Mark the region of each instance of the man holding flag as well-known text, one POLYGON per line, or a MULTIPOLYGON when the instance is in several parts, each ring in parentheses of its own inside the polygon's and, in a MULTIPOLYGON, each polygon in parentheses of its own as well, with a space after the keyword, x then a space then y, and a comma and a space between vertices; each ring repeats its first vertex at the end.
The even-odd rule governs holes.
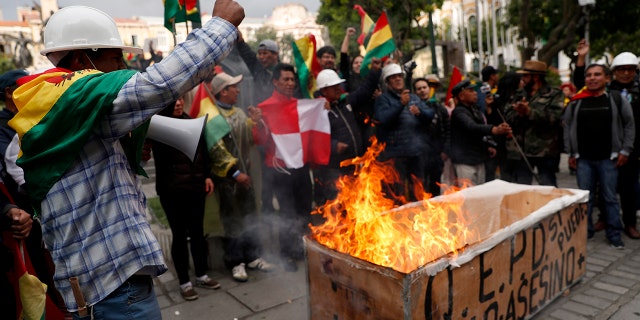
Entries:
MULTIPOLYGON (((127 70, 122 57, 123 51, 140 52, 137 48, 124 46, 113 19, 101 11, 89 7, 73 6, 63 8, 50 17, 44 35, 45 48, 42 52, 57 68, 24 78, 13 96, 19 111, 10 123, 20 137, 21 157, 17 162, 24 170, 27 191, 37 214, 41 217, 44 241, 51 252, 56 268, 54 283, 63 296, 68 310, 78 318, 101 313, 104 319, 120 319, 125 309, 131 319, 160 319, 161 315, 151 279, 167 270, 161 250, 146 220, 145 197, 137 182, 142 144, 145 134, 136 129, 165 107, 166 100, 176 100, 212 71, 215 64, 228 54, 238 35, 237 27, 244 18, 244 9, 232 0, 217 0, 213 10, 213 18, 201 29, 194 30, 185 42, 178 45, 172 53, 143 73, 127 70), (133 301, 129 298, 133 291, 138 298, 133 301)), ((206 286, 212 279, 198 279, 206 286)))
POLYGON ((273 81, 275 89, 271 97, 254 108, 249 108, 249 114, 256 124, 253 129, 254 143, 265 146, 265 164, 273 181, 263 181, 264 187, 272 189, 279 205, 282 224, 279 228, 280 253, 285 260, 284 270, 293 271, 297 270, 297 260, 303 259, 304 253, 302 238, 310 221, 310 212, 312 208, 312 187, 309 170, 309 164, 326 165, 329 160, 331 145, 330 126, 324 99, 297 99, 293 97, 296 86, 296 74, 293 65, 281 63, 274 68, 273 81))

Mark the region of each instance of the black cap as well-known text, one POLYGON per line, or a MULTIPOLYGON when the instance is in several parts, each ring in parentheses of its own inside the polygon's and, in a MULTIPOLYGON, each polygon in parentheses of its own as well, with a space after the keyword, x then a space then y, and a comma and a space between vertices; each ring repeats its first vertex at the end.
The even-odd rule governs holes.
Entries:
POLYGON ((489 65, 485 67, 481 70, 482 81, 488 81, 491 75, 496 74, 499 72, 493 67, 489 65))
POLYGON ((15 70, 9 71, 0 75, 0 100, 4 102, 4 91, 6 87, 10 87, 15 86, 18 79, 22 77, 26 76, 29 74, 25 71, 20 69, 19 70, 15 70))
POLYGON ((465 89, 473 87, 470 81, 468 80, 463 80, 454 86, 452 90, 452 94, 455 98, 456 97, 465 89))

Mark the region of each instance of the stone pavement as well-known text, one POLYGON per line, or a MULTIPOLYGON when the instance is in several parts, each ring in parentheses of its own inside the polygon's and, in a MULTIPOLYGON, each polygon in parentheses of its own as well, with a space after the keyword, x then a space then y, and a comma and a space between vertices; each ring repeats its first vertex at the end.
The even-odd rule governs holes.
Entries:
MULTIPOLYGON (((250 280, 242 284, 232 280, 230 272, 221 267, 221 263, 212 263, 218 266, 209 271, 209 275, 221 283, 222 288, 218 290, 196 289, 200 296, 198 300, 187 302, 180 295, 175 274, 172 269, 155 280, 156 291, 162 312, 163 319, 222 319, 303 320, 309 318, 307 277, 305 262, 300 262, 298 272, 286 272, 281 270, 270 273, 248 270, 250 280)), ((636 241, 623 236, 626 247, 622 250, 611 249, 604 236, 604 232, 599 232, 587 244, 587 273, 578 283, 551 304, 540 311, 533 319, 570 320, 593 319, 629 320, 640 318, 640 240, 636 241)), ((566 167, 566 157, 562 158, 558 184, 563 188, 576 188, 575 176, 570 175, 566 167)), ((146 183, 145 192, 153 194, 153 184, 146 183)), ((213 252, 221 249, 214 245, 211 250, 214 257, 220 257, 213 252)))

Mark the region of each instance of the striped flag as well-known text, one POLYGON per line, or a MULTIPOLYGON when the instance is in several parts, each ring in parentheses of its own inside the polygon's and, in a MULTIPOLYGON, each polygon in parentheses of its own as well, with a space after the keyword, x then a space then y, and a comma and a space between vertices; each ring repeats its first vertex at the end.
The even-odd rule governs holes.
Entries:
POLYGON ((292 43, 294 62, 297 72, 300 84, 301 91, 304 98, 313 98, 313 94, 316 90, 316 78, 318 74, 322 69, 316 57, 316 43, 314 35, 310 34, 302 38, 296 40, 292 43))
POLYGON ((190 116, 193 118, 198 118, 202 116, 208 115, 208 119, 205 128, 205 139, 207 146, 207 150, 211 150, 219 141, 232 130, 226 120, 219 111, 213 100, 214 99, 209 93, 206 86, 210 84, 202 82, 199 86, 195 95, 190 111, 190 116))
POLYGON ((194 22, 199 23, 201 22, 200 13, 198 10, 198 0, 163 0, 164 6, 164 25, 167 29, 173 33, 175 32, 174 27, 175 23, 190 21, 194 22))
POLYGON ((397 49, 393 39, 392 32, 387 17, 386 12, 383 11, 376 23, 366 48, 366 54, 362 64, 360 73, 363 77, 367 75, 369 71, 369 66, 372 58, 382 58, 392 53, 397 49))
MULTIPOLYGON (((70 71, 58 68, 54 68, 42 73, 21 78, 20 85, 14 92, 13 97, 19 111, 9 123, 19 136, 21 149, 20 157, 16 162, 24 169, 25 179, 30 198, 36 210, 50 189, 63 175, 75 159, 94 130, 113 106, 113 101, 124 84, 134 74, 136 70, 122 70, 106 73, 95 70, 70 71)), ((127 153, 130 162, 139 163, 132 154, 127 153)), ((142 147, 142 141, 131 144, 142 147)), ((131 166, 136 171, 137 167, 131 166)))
POLYGON ((452 96, 452 90, 455 85, 462 81, 463 78, 461 73, 459 69, 455 66, 454 65, 452 73, 451 78, 447 92, 446 99, 445 97, 445 102, 448 102, 449 100, 452 96))
POLYGON ((300 168, 309 163, 324 165, 328 164, 331 150, 331 137, 328 110, 324 109, 325 99, 291 99, 284 103, 277 101, 272 104, 270 98, 259 105, 266 122, 269 126, 276 149, 275 156, 284 162, 287 168, 300 168))
POLYGON ((358 13, 361 18, 361 23, 360 25, 361 29, 361 33, 357 40, 357 42, 361 45, 365 45, 366 47, 365 41, 365 37, 369 34, 371 33, 372 29, 374 26, 374 22, 371 18, 364 10, 360 5, 354 5, 354 9, 358 11, 358 13))

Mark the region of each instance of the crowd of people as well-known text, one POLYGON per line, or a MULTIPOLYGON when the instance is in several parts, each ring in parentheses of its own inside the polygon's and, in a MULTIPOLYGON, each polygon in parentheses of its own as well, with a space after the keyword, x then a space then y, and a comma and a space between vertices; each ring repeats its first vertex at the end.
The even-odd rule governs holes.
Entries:
MULTIPOLYGON (((522 69, 502 73, 490 65, 481 70, 482 83, 463 80, 453 86, 449 102, 437 98, 443 88, 437 74, 412 79, 403 64, 390 57, 373 58, 366 76, 360 74, 363 57, 348 52, 355 30, 348 27, 339 57, 331 45, 317 49, 317 59, 323 70, 316 77, 318 105, 330 130, 330 143, 314 145, 327 159, 319 163, 308 160, 305 149, 299 165, 284 159, 282 146, 292 141, 275 135, 297 115, 302 96, 296 66, 280 62, 277 42, 263 39, 254 52, 236 28, 244 17, 243 8, 231 0, 218 0, 214 6, 213 18, 167 55, 144 67, 126 65, 122 52, 141 54, 141 50, 100 38, 118 31, 111 17, 89 7, 66 7, 51 16, 44 34, 46 55, 56 68, 35 75, 13 70, 0 76, 1 98, 5 103, 0 124, 2 228, 16 241, 35 238, 28 247, 37 264, 52 263, 37 274, 52 289, 48 293, 61 313, 78 317, 97 314, 117 315, 124 306, 132 318, 161 318, 151 279, 167 270, 163 255, 147 221, 145 199, 136 176, 145 174, 140 164, 154 155, 156 170, 156 189, 173 235, 171 254, 184 300, 199 298, 194 288, 219 289, 221 284, 208 276, 203 219, 206 196, 217 193, 224 232, 224 262, 235 281, 248 281, 247 268, 267 272, 280 268, 294 272, 304 257, 302 237, 308 232, 312 209, 336 198, 338 177, 355 172, 345 161, 362 155, 375 138, 386 146, 377 160, 392 161, 399 178, 383 189, 398 203, 423 199, 417 184, 436 197, 445 182, 456 185, 477 185, 496 178, 515 183, 556 186, 561 153, 566 152, 579 187, 590 191, 588 237, 604 229, 612 248, 623 249, 622 232, 632 239, 640 239, 636 226, 640 142, 635 138, 640 110, 640 88, 637 56, 627 52, 616 55, 610 68, 601 64, 584 65, 589 46, 581 40, 573 81, 557 88, 546 82, 547 64, 534 60, 524 61, 522 69), (162 141, 144 139, 152 115, 188 119, 209 111, 205 134, 192 158, 162 141), (235 46, 251 73, 254 90, 250 107, 237 107, 243 77, 214 68, 235 46), (275 221, 281 264, 264 259, 259 225, 275 221), (189 250, 194 262, 194 282, 189 273, 189 250), (260 163, 251 163, 251 150, 260 155, 260 163), (593 208, 600 208, 600 217, 592 223, 593 208), (196 89, 203 95, 186 102, 196 89)), ((2 299, 2 310, 20 311, 15 299, 2 299)), ((13 283, 2 277, 2 293, 15 294, 13 283)), ((2 263, 13 254, 3 240, 2 263)), ((12 268, 3 263, 3 272, 12 268)))

